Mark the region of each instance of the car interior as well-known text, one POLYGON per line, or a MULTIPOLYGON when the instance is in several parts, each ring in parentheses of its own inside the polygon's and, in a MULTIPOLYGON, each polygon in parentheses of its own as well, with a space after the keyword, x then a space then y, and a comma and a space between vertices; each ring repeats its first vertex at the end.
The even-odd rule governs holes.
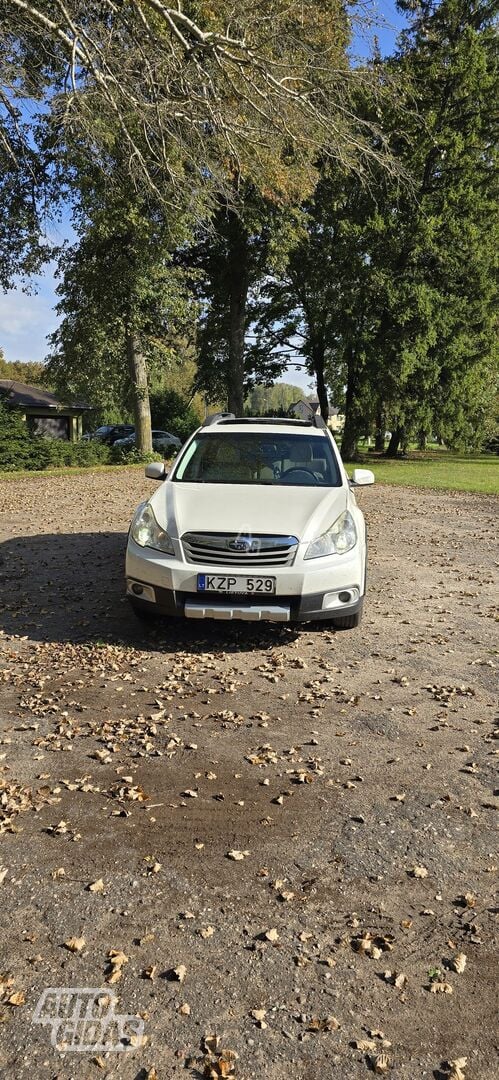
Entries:
POLYGON ((236 483, 285 484, 305 486, 338 486, 341 482, 335 460, 326 440, 303 436, 278 436, 273 440, 264 440, 252 434, 236 435, 218 434, 200 435, 195 441, 192 454, 179 466, 174 479, 190 482, 219 483, 236 483))

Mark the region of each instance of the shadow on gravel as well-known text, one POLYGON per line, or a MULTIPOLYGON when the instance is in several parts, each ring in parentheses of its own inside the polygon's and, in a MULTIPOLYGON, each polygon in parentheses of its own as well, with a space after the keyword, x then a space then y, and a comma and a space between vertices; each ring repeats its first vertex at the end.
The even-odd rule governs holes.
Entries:
POLYGON ((96 533, 46 534, 13 538, 0 544, 0 630, 9 635, 21 635, 37 641, 84 642, 99 641, 166 653, 181 650, 201 654, 215 651, 246 652, 256 648, 276 648, 313 629, 312 623, 300 628, 262 624, 255 626, 243 623, 220 624, 209 621, 200 623, 181 619, 159 620, 150 628, 138 622, 124 595, 124 565, 126 533, 100 532, 96 533))

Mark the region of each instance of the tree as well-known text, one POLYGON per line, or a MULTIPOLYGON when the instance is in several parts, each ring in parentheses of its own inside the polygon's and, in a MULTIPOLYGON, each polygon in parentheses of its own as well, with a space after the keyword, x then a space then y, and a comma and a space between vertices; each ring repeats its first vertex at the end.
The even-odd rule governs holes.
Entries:
POLYGON ((294 222, 293 210, 283 202, 264 197, 256 187, 249 183, 241 183, 236 205, 223 201, 199 242, 184 253, 187 264, 199 271, 196 288, 201 307, 198 329, 198 368, 196 384, 206 392, 210 400, 225 400, 230 411, 242 415, 245 395, 254 382, 272 382, 286 367, 286 357, 270 353, 261 358, 250 345, 249 338, 258 291, 268 275, 277 267, 282 267, 293 234, 294 222))
POLYGON ((7 361, 1 348, 0 349, 0 379, 10 379, 20 381, 32 385, 46 385, 46 367, 42 362, 32 361, 23 362, 19 361, 7 361))
POLYGON ((371 188, 364 185, 359 176, 323 160, 320 169, 320 177, 312 196, 302 205, 297 242, 290 249, 284 272, 268 278, 263 288, 256 313, 256 331, 255 352, 263 357, 277 351, 288 356, 301 356, 314 380, 323 418, 327 421, 329 414, 329 391, 333 394, 336 406, 342 405, 350 367, 360 361, 364 346, 365 293, 368 274, 365 246, 359 222, 364 220, 367 206, 372 206, 371 188))
POLYGON ((49 375, 56 385, 63 385, 94 403, 116 409, 127 403, 134 415, 138 448, 145 452, 151 449, 151 419, 149 399, 149 371, 176 364, 175 337, 180 332, 187 336, 190 317, 189 298, 181 270, 172 266, 169 245, 173 244, 172 234, 179 236, 179 221, 173 231, 171 221, 148 193, 140 198, 120 169, 117 151, 113 186, 107 185, 99 172, 85 172, 82 165, 76 169, 80 206, 78 225, 81 239, 71 248, 64 248, 59 259, 58 313, 64 318, 51 338, 53 349, 48 365, 49 375))
POLYGON ((275 415, 281 413, 288 413, 290 406, 300 400, 307 400, 310 395, 300 387, 286 382, 277 382, 271 386, 255 384, 250 391, 245 403, 246 410, 250 416, 256 416, 275 415))
MULTIPOLYGON (((318 393, 326 413, 325 384, 344 390, 346 419, 342 447, 345 457, 353 457, 359 435, 373 427, 378 430, 378 445, 382 445, 385 425, 393 429, 389 453, 395 453, 415 433, 423 443, 426 433, 439 427, 461 439, 465 430, 480 429, 485 385, 492 368, 495 287, 493 270, 495 217, 493 103, 497 97, 490 5, 462 0, 443 0, 439 5, 426 2, 416 5, 411 28, 402 38, 399 54, 384 67, 399 72, 399 85, 407 84, 409 97, 395 108, 392 101, 385 109, 385 127, 413 185, 403 187, 384 170, 372 167, 369 184, 361 184, 357 175, 325 162, 316 191, 303 207, 304 233, 290 256, 285 275, 269 280, 260 318, 258 346, 263 352, 295 344, 318 377, 318 393), (417 104, 417 112, 405 109, 407 99, 417 104)), ((366 96, 358 111, 375 107, 366 96)))
MULTIPOLYGON (((235 13, 232 0, 219 0, 216 9, 201 0, 166 5, 158 0, 66 0, 0 0, 0 73, 14 71, 10 93, 16 98, 34 96, 49 113, 53 133, 45 149, 59 182, 63 171, 57 168, 61 145, 77 141, 91 164, 113 186, 116 180, 114 147, 120 143, 120 165, 133 191, 147 191, 157 204, 182 210, 190 203, 192 218, 199 217, 199 204, 223 210, 231 273, 225 281, 229 291, 228 364, 228 397, 238 412, 243 401, 244 343, 253 234, 241 210, 241 184, 257 191, 263 200, 280 201, 291 176, 300 176, 301 198, 313 175, 315 150, 321 145, 330 157, 355 165, 362 145, 374 160, 383 155, 383 140, 366 138, 366 124, 355 113, 352 88, 367 75, 350 66, 346 54, 349 26, 344 0, 261 0, 256 13, 252 0, 240 0, 235 13)), ((136 422, 146 430, 147 404, 140 342, 130 314, 127 352, 143 408, 136 422)))
POLYGON ((28 141, 26 125, 23 121, 21 110, 14 105, 0 85, 0 287, 5 291, 11 288, 17 275, 26 280, 38 271, 50 255, 50 246, 43 236, 43 225, 39 201, 40 194, 47 189, 47 177, 40 158, 28 141))
POLYGON ((218 0, 216 7, 201 0, 187 0, 171 5, 155 0, 0 0, 0 63, 8 71, 14 55, 17 93, 45 92, 45 103, 72 133, 85 134, 89 153, 101 162, 101 124, 119 130, 128 170, 143 187, 144 181, 160 198, 175 199, 178 191, 192 190, 193 184, 210 183, 216 191, 227 187, 227 162, 233 162, 244 175, 249 162, 254 181, 266 183, 269 162, 280 156, 283 168, 290 161, 310 162, 314 146, 327 145, 334 156, 352 161, 365 135, 352 107, 352 87, 365 77, 337 55, 343 48, 348 21, 343 0, 260 0, 256 8, 252 0, 218 0))
POLYGON ((449 436, 454 414, 457 433, 470 379, 475 385, 489 368, 494 334, 494 234, 496 218, 493 103, 497 98, 497 74, 491 4, 469 0, 444 0, 439 4, 424 1, 415 8, 409 30, 402 35, 400 51, 393 63, 410 81, 423 122, 409 128, 407 145, 400 148, 414 177, 417 202, 394 192, 388 183, 373 222, 377 235, 371 249, 371 271, 376 284, 379 318, 371 352, 371 379, 377 408, 389 413, 393 436, 389 450, 392 454, 418 430, 421 438, 446 415, 446 429, 449 436), (382 358, 374 385, 375 353, 382 358))

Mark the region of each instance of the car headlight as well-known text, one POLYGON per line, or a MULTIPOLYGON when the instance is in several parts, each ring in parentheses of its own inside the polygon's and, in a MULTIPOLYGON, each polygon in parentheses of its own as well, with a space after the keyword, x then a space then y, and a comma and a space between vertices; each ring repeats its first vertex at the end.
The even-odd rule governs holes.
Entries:
POLYGON ((333 554, 342 554, 351 550, 357 544, 357 533, 354 521, 349 511, 344 511, 327 531, 314 541, 310 543, 303 558, 309 559, 327 556, 333 554))
POLYGON ((155 517, 152 508, 147 502, 144 506, 139 508, 132 523, 131 530, 131 535, 134 541, 141 547, 148 547, 156 549, 171 555, 175 554, 174 547, 171 539, 167 532, 160 527, 155 517))

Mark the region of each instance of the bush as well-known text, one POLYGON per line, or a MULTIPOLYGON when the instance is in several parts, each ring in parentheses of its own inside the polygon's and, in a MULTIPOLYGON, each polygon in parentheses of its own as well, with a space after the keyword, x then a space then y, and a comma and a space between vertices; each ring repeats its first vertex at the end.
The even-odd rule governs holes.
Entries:
POLYGON ((106 464, 111 462, 110 448, 96 440, 89 440, 65 444, 67 457, 66 463, 70 465, 85 466, 90 466, 100 464, 106 464))
POLYGON ((89 466, 108 463, 111 459, 109 448, 96 441, 71 442, 38 435, 30 434, 22 413, 18 410, 7 406, 0 399, 0 471, 24 470, 39 471, 54 467, 77 466, 89 466))
MULTIPOLYGON (((144 464, 158 460, 161 456, 160 452, 144 454, 134 447, 128 448, 115 446, 110 447, 95 440, 88 440, 73 442, 51 438, 47 436, 30 434, 21 412, 6 405, 0 398, 0 471, 13 471, 18 470, 41 471, 52 468, 65 467, 89 467, 102 464, 116 464, 121 465, 144 464)), ((178 429, 167 428, 176 434, 178 429)), ((195 426, 198 422, 196 417, 195 426)))
POLYGON ((142 452, 134 446, 128 447, 114 445, 110 450, 110 459, 113 464, 125 465, 140 464, 146 464, 150 462, 157 461, 161 456, 161 452, 142 452))
POLYGON ((110 459, 109 448, 97 442, 90 441, 72 442, 37 435, 27 439, 29 446, 29 457, 25 467, 33 471, 50 468, 78 466, 82 467, 108 463, 110 459))
POLYGON ((17 410, 7 406, 0 398, 0 470, 11 471, 28 467, 28 463, 30 455, 30 441, 23 415, 17 410))

